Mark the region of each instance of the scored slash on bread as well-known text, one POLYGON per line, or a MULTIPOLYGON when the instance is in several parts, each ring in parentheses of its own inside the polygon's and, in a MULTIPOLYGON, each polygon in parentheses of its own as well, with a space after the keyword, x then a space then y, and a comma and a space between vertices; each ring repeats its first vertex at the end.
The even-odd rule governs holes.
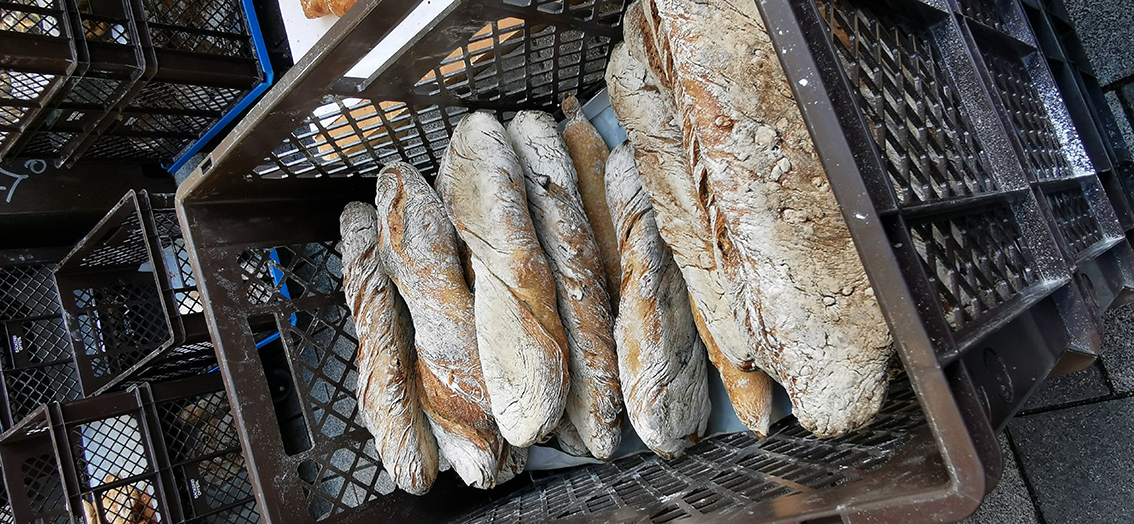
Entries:
POLYGON ((730 286, 714 257, 714 239, 708 211, 698 194, 705 180, 695 180, 686 155, 681 128, 676 118, 672 93, 658 82, 645 63, 661 63, 652 49, 654 35, 644 20, 641 2, 634 2, 623 17, 625 45, 614 49, 607 72, 607 84, 613 110, 626 129, 631 141, 641 180, 653 204, 660 234, 670 247, 686 281, 694 312, 700 320, 697 326, 712 363, 720 372, 730 400, 742 422, 758 434, 766 435, 771 422, 772 380, 762 371, 745 372, 732 365, 723 355, 722 346, 731 354, 743 353, 755 343, 748 335, 748 331, 739 327, 725 293, 730 286), (634 53, 649 59, 634 57, 634 53))
POLYGON ((671 89, 699 198, 708 211, 714 236, 714 256, 727 279, 726 295, 739 327, 755 342, 742 351, 730 345, 719 345, 725 357, 743 369, 763 368, 787 389, 796 416, 804 427, 820 437, 835 437, 871 422, 884 400, 893 342, 848 229, 755 3, 742 0, 640 0, 647 34, 651 34, 655 59, 646 48, 646 59, 661 85, 671 89))
POLYGON ((553 276, 559 316, 567 336, 570 383, 565 413, 592 455, 600 459, 610 458, 621 441, 622 394, 619 386, 611 315, 601 256, 577 190, 577 175, 555 121, 550 114, 539 111, 519 111, 507 127, 508 137, 520 161, 531 220, 553 276))
POLYGON ((640 182, 629 142, 613 150, 608 160, 605 178, 608 199, 620 244, 622 279, 622 295, 615 326, 620 379, 628 418, 641 439, 654 452, 667 459, 682 455, 685 448, 703 435, 707 427, 711 407, 708 390, 705 350, 694 325, 685 283, 669 249, 658 233, 653 210, 640 182))
POLYGON ((467 484, 481 488, 493 488, 509 451, 491 415, 488 393, 481 367, 473 315, 473 300, 462 274, 457 248, 456 234, 437 195, 415 168, 409 164, 397 162, 383 168, 378 177, 376 202, 379 221, 378 245, 382 264, 404 297, 413 322, 422 405, 441 452, 467 484))
POLYGON ((377 249, 379 224, 373 206, 359 202, 350 202, 339 217, 342 241, 344 291, 359 339, 357 391, 362 422, 372 435, 384 468, 398 486, 409 493, 420 495, 429 491, 438 473, 438 455, 437 444, 425 420, 419 401, 413 358, 413 332, 408 313, 390 279, 381 267, 377 249))
POLYGON ((553 431, 564 410, 569 389, 567 339, 558 314, 553 277, 536 235, 527 207, 522 169, 502 126, 491 113, 477 112, 466 116, 455 128, 441 163, 436 185, 457 233, 468 247, 475 277, 474 304, 478 347, 493 414, 504 437, 514 446, 527 447, 553 431))

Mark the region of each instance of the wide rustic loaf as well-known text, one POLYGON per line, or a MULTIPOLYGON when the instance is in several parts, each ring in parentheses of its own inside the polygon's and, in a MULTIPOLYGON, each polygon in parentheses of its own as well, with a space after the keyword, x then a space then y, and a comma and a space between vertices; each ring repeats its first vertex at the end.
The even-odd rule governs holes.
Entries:
POLYGON ((616 312, 619 298, 621 272, 619 262, 618 244, 606 199, 604 177, 606 161, 609 155, 607 145, 597 130, 585 116, 577 99, 569 93, 562 101, 562 110, 567 119, 563 131, 563 139, 578 176, 578 185, 583 207, 595 238, 605 271, 607 290, 610 296, 611 310, 616 312))
POLYGON ((705 432, 711 408, 708 391, 705 349, 696 331, 684 280, 669 248, 659 236, 652 208, 639 180, 630 143, 616 147, 609 157, 605 176, 608 201, 620 243, 622 278, 622 295, 615 327, 620 378, 629 420, 643 442, 657 454, 667 459, 679 456, 705 432))
POLYGON ((621 442, 622 393, 618 382, 612 318, 600 253, 587 219, 577 188, 577 176, 554 118, 550 114, 539 111, 519 111, 507 127, 508 136, 522 166, 530 216, 554 278, 559 315, 568 338, 570 386, 565 412, 589 451, 599 459, 609 458, 621 442))
POLYGON ((522 168, 503 127, 491 113, 478 112, 468 115, 456 126, 442 160, 436 183, 445 206, 458 234, 468 247, 475 276, 474 304, 478 345, 492 410, 503 436, 514 446, 526 447, 553 431, 564 410, 569 390, 567 339, 559 317, 554 280, 534 230, 526 201, 522 168))
POLYGON ((714 238, 714 255, 731 285, 725 292, 738 323, 756 343, 739 353, 730 346, 719 346, 726 357, 744 370, 757 366, 771 373, 787 390, 800 423, 818 436, 832 438, 872 421, 884 398, 893 342, 841 212, 755 3, 738 0, 643 0, 644 18, 654 29, 660 85, 671 86, 694 179, 703 182, 698 195, 708 211, 714 238))
POLYGON ((713 237, 707 210, 697 196, 702 181, 695 180, 686 157, 681 130, 676 119, 671 92, 657 84, 645 65, 630 54, 637 47, 645 47, 640 3, 633 3, 624 17, 626 45, 615 48, 607 72, 607 83, 613 109, 630 136, 640 177, 653 205, 660 234, 670 247, 686 282, 694 309, 707 320, 696 323, 713 365, 720 371, 728 394, 739 417, 749 428, 760 434, 766 434, 770 424, 772 381, 762 370, 747 372, 738 369, 722 356, 724 346, 733 354, 745 352, 754 343, 738 325, 724 291, 730 287, 714 258, 713 237))
POLYGON ((489 488, 495 485, 499 468, 506 453, 504 441, 490 413, 490 405, 479 361, 472 298, 463 278, 457 252, 455 233, 435 192, 413 166, 398 162, 385 166, 378 176, 376 201, 379 220, 379 251, 382 264, 404 297, 413 321, 423 405, 442 454, 466 483, 479 488, 489 488))
POLYGON ((413 332, 408 313, 391 281, 381 268, 378 253, 378 221, 373 206, 360 202, 350 202, 340 216, 341 242, 344 291, 359 340, 357 394, 361 421, 373 436, 383 467, 398 486, 409 493, 421 495, 430 489, 438 473, 438 454, 437 445, 420 407, 413 360, 413 332))

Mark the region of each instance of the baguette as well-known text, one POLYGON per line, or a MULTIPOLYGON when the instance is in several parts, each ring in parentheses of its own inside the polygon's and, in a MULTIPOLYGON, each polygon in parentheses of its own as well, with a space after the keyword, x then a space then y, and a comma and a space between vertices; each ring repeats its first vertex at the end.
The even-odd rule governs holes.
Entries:
POLYGON ((340 216, 343 262, 343 282, 347 305, 352 313, 359 341, 357 393, 361 420, 372 435, 383 466, 398 486, 410 493, 420 496, 430 489, 438 473, 437 444, 423 416, 419 401, 413 365, 412 342, 413 330, 403 304, 389 278, 382 270, 377 253, 378 223, 374 208, 364 203, 350 202, 340 216))
POLYGON ((466 116, 455 128, 442 160, 437 181, 442 200, 458 234, 467 244, 475 276, 475 312, 477 340, 492 411, 504 438, 514 446, 527 447, 552 432, 563 413, 569 387, 567 341, 556 305, 556 294, 553 278, 535 233, 527 208, 522 169, 502 126, 491 113, 478 112, 466 116))
POLYGON ((541 111, 519 111, 507 128, 508 136, 522 167, 531 220, 554 278, 559 315, 566 333, 569 358, 570 387, 566 405, 566 414, 591 454, 600 459, 609 458, 621 441, 622 394, 619 386, 611 315, 600 253, 587 220, 577 188, 577 176, 553 116, 541 111))
POLYGON ((615 329, 620 378, 629 420, 643 442, 658 455, 668 459, 682 455, 686 446, 700 438, 706 430, 711 407, 708 392, 705 349, 696 332, 684 280, 669 248, 659 236, 652 208, 639 180, 630 143, 616 147, 609 157, 605 177, 607 197, 620 242, 622 294, 615 329))
POLYGON ((518 476, 525 468, 528 460, 529 448, 521 448, 505 444, 506 452, 503 459, 500 463, 500 468, 497 475, 496 484, 500 485, 518 476))
POLYGON ((569 94, 562 100, 562 109, 567 120, 563 132, 563 139, 578 176, 578 190, 582 199, 582 204, 600 253, 606 277, 606 288, 610 297, 611 311, 617 311, 619 297, 621 272, 619 263, 618 242, 606 200, 604 178, 605 166, 609 153, 606 143, 596 129, 584 115, 580 104, 574 95, 569 94))
POLYGON ((404 297, 413 321, 423 405, 441 452, 464 481, 473 487, 488 488, 494 486, 504 449, 504 442, 492 418, 478 354, 471 296, 464 282, 457 255, 455 235, 436 194, 414 167, 406 163, 396 162, 383 167, 378 177, 376 203, 380 219, 379 250, 382 264, 404 297))
POLYGON ((631 139, 640 176, 653 205, 660 234, 671 248, 689 289, 690 300, 699 321, 697 327, 712 363, 720 372, 729 398, 740 419, 757 434, 765 435, 770 425, 772 382, 760 369, 749 373, 739 370, 723 357, 722 345, 735 355, 754 343, 737 324, 724 292, 729 286, 714 259, 712 233, 706 208, 698 199, 699 181, 694 180, 686 158, 681 131, 677 123, 670 91, 657 84, 645 65, 630 54, 647 37, 639 28, 641 17, 640 3, 633 3, 624 17, 625 46, 614 49, 608 70, 607 81, 612 107, 631 139))
POLYGON ((565 418, 558 427, 555 433, 556 439, 560 449, 566 453, 575 456, 588 456, 592 455, 572 422, 569 419, 565 418))
POLYGON ((701 200, 707 207, 714 236, 714 255, 732 286, 725 293, 738 324, 754 342, 743 353, 721 344, 723 354, 742 369, 763 368, 786 387, 799 423, 819 437, 835 437, 870 423, 884 400, 893 342, 839 207, 755 3, 736 0, 642 0, 646 23, 652 24, 658 63, 670 65, 655 70, 663 86, 671 86, 695 180, 703 180, 701 200))

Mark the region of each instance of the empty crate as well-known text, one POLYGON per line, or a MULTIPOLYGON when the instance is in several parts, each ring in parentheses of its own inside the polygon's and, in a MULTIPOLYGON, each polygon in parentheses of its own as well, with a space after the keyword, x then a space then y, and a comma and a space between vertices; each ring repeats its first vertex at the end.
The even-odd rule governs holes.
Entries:
POLYGON ((130 191, 61 262, 55 272, 63 308, 63 316, 75 350, 74 356, 83 392, 87 396, 134 382, 159 380, 195 374, 215 368, 215 356, 203 318, 203 304, 188 262, 188 253, 173 209, 171 196, 130 191))

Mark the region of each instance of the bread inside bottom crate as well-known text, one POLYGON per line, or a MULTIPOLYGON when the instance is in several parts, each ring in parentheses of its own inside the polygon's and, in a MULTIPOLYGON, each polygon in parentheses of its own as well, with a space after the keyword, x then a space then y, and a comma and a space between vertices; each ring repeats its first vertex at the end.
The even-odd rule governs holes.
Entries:
MULTIPOLYGON (((767 440, 748 432, 712 436, 702 440, 683 457, 669 462, 645 452, 601 464, 525 474, 488 492, 466 487, 452 471, 442 473, 432 490, 421 498, 396 490, 361 422, 355 394, 357 337, 342 291, 338 215, 347 200, 373 198, 373 178, 316 179, 292 179, 268 182, 293 189, 306 185, 308 200, 287 202, 292 214, 274 213, 272 221, 250 220, 278 201, 210 205, 209 220, 198 222, 190 234, 198 256, 198 269, 215 277, 206 284, 206 295, 214 313, 221 367, 233 395, 234 412, 258 475, 254 480, 267 518, 282 522, 342 522, 368 515, 419 521, 542 521, 576 516, 582 519, 631 517, 664 522, 680 517, 751 512, 756 505, 795 495, 797 501, 821 490, 859 484, 858 490, 875 488, 882 497, 901 482, 902 490, 932 489, 950 480, 916 397, 904 373, 896 373, 886 405, 871 426, 839 439, 821 440, 806 432, 790 416, 776 424, 767 440), (279 329, 281 337, 270 344, 257 344, 265 332, 279 329), (233 238, 274 240, 242 242, 233 238)), ((713 407, 716 411, 733 409, 727 405, 713 407)))

